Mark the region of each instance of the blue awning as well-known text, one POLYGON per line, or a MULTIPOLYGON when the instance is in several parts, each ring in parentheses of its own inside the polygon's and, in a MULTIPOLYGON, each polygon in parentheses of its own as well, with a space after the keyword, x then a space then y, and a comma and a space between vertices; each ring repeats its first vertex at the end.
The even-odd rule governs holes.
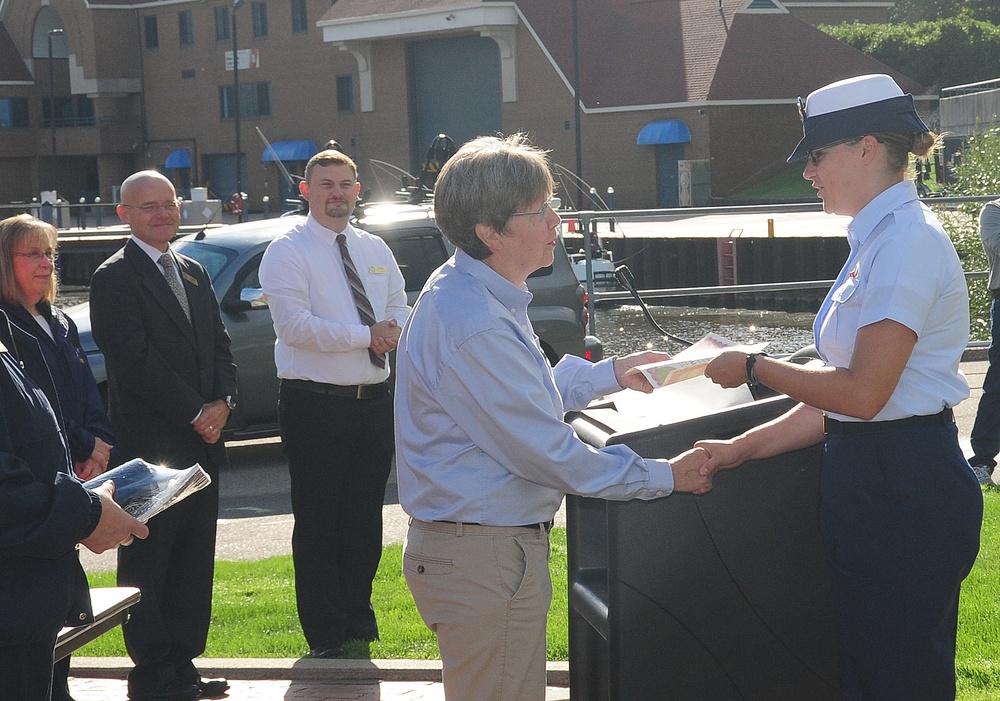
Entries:
POLYGON ((181 149, 177 149, 170 153, 165 160, 164 167, 168 169, 177 168, 191 168, 191 158, 188 149, 183 148, 181 149))
POLYGON ((676 119, 651 122, 643 127, 637 138, 637 145, 650 145, 684 143, 691 142, 690 131, 684 121, 676 119))
POLYGON ((307 161, 320 150, 312 140, 289 140, 275 142, 265 149, 262 156, 262 162, 283 161, 307 161))

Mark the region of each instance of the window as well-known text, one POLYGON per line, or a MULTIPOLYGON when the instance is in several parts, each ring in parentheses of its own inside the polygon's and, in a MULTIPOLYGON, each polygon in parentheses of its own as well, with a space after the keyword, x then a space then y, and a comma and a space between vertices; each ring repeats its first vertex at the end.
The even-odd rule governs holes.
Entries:
POLYGON ((55 127, 86 127, 96 125, 96 120, 93 99, 82 95, 68 97, 56 97, 53 102, 47 97, 43 99, 43 127, 48 128, 52 126, 52 116, 54 110, 55 127))
POLYGON ((179 38, 180 45, 191 45, 194 43, 193 28, 193 23, 191 11, 180 11, 178 14, 179 38))
POLYGON ((252 2, 253 32, 255 37, 266 37, 268 34, 268 26, 266 6, 266 2, 252 2))
POLYGON ((28 102, 27 98, 6 98, 0 100, 0 129, 23 128, 29 127, 28 102))
POLYGON ((293 33, 306 32, 308 29, 306 8, 307 10, 306 0, 291 0, 292 24, 292 29, 293 33))
POLYGON ((143 19, 145 43, 145 47, 148 49, 158 49, 158 31, 157 16, 144 16, 143 19))
POLYGON ((229 10, 227 6, 222 6, 214 8, 215 24, 215 36, 217 42, 226 41, 230 39, 230 23, 229 10))
POLYGON ((338 75, 336 78, 336 92, 337 108, 339 112, 354 112, 354 106, 353 76, 348 74, 346 75, 338 75))
MULTIPOLYGON (((240 84, 240 118, 246 118, 270 116, 271 112, 270 87, 268 82, 240 84)), ((232 85, 225 85, 220 87, 220 103, 222 119, 235 119, 235 108, 234 91, 232 85)))

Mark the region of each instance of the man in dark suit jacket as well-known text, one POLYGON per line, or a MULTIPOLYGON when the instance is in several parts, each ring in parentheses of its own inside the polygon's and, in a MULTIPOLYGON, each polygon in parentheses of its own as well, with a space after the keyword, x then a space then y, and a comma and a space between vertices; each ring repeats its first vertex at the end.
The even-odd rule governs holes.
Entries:
POLYGON ((156 517, 150 524, 150 538, 118 556, 118 583, 141 588, 142 599, 123 628, 126 646, 135 666, 127 679, 131 701, 185 701, 222 696, 228 686, 225 680, 202 680, 192 661, 204 652, 210 618, 218 505, 219 466, 227 461, 220 434, 235 403, 237 380, 228 337, 208 274, 200 264, 168 249, 181 221, 174 186, 156 171, 141 171, 123 181, 118 214, 133 232, 127 244, 99 267, 92 279, 90 296, 93 336, 105 356, 108 373, 110 413, 122 460, 137 458, 179 469, 199 462, 212 478, 212 485, 156 517))

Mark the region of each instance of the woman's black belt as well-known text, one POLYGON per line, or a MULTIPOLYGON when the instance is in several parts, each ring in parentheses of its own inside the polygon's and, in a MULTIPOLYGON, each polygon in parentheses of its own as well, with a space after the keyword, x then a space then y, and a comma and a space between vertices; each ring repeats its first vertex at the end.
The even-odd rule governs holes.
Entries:
POLYGON ((952 423, 954 419, 953 410, 949 407, 935 414, 913 416, 899 419, 882 421, 859 421, 847 422, 837 420, 824 415, 824 429, 826 434, 844 436, 868 433, 885 429, 923 425, 952 423))
POLYGON ((344 386, 299 379, 282 379, 281 384, 288 387, 329 396, 347 397, 357 399, 374 399, 385 395, 388 390, 388 381, 376 384, 344 386))

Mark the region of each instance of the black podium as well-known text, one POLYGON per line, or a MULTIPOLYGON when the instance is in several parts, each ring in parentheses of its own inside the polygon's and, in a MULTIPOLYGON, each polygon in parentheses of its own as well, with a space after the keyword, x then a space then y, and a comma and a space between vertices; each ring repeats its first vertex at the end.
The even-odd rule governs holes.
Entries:
MULTIPOLYGON (((660 500, 617 502, 568 496, 567 513, 571 698, 575 701, 822 701, 838 699, 836 651, 831 612, 829 574, 818 526, 819 446, 748 464, 716 476, 714 491, 702 496, 676 494, 660 500)), ((696 439, 729 437, 783 413, 794 404, 785 396, 754 401, 745 390, 722 390, 700 378, 659 390, 638 401, 623 394, 568 417, 577 433, 595 447, 622 442, 647 457, 669 457, 689 448, 696 439)))

